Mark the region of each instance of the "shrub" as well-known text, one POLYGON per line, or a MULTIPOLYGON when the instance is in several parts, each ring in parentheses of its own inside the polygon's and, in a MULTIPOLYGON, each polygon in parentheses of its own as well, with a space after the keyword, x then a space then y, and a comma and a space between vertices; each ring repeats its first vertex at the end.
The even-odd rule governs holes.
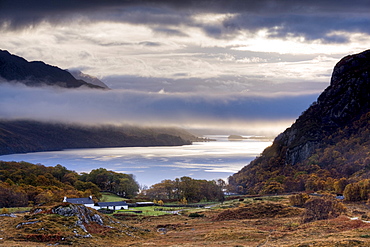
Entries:
POLYGON ((29 234, 25 236, 25 239, 29 241, 42 242, 60 241, 64 239, 64 237, 59 233, 55 233, 57 234, 29 234))
POLYGON ((352 184, 348 184, 345 188, 343 193, 345 198, 345 200, 350 201, 361 201, 361 189, 358 183, 354 183, 352 184))
POLYGON ((289 197, 290 204, 293 206, 302 207, 303 207, 305 203, 306 203, 309 198, 309 195, 305 193, 301 193, 299 194, 293 195, 289 197))
POLYGON ((188 205, 188 202, 186 198, 184 196, 184 198, 180 200, 180 204, 186 205, 187 203, 188 205))
POLYGON ((195 213, 191 213, 190 212, 189 217, 193 218, 200 217, 204 217, 204 214, 200 214, 196 212, 195 213))
POLYGON ((9 210, 6 208, 2 208, 1 213, 2 214, 9 214, 9 210))
POLYGON ((302 219, 303 223, 312 222, 312 221, 329 219, 338 217, 338 216, 346 210, 343 204, 337 200, 332 197, 328 196, 323 197, 311 199, 306 202, 304 206, 306 210, 304 214, 302 215, 302 219))

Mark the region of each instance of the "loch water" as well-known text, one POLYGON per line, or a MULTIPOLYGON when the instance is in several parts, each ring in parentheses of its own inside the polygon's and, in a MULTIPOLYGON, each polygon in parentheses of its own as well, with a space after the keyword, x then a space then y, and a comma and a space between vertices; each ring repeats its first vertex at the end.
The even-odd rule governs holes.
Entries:
POLYGON ((209 180, 218 179, 224 179, 236 172, 246 165, 262 152, 266 147, 272 144, 272 140, 266 140, 251 138, 235 141, 230 141, 226 135, 207 135, 206 138, 214 139, 216 141, 204 142, 195 142, 191 145, 167 147, 136 147, 81 149, 75 149, 59 151, 4 155, 0 156, 0 160, 7 161, 24 161, 36 164, 41 164, 47 166, 54 166, 59 164, 77 172, 89 172, 94 169, 101 168, 118 172, 133 174, 140 185, 144 185, 149 186, 160 182, 165 179, 173 179, 187 176, 197 179, 205 179, 209 180))

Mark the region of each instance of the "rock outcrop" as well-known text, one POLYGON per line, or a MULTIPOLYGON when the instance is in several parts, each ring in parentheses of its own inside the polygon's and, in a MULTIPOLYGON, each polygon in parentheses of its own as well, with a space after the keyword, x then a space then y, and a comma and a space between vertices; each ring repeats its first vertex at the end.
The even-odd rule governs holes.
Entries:
POLYGON ((286 162, 293 165, 304 160, 309 157, 316 148, 320 145, 323 138, 333 132, 360 118, 361 115, 369 111, 370 107, 370 49, 359 54, 348 56, 339 61, 334 68, 331 80, 330 85, 309 108, 298 118, 294 124, 275 139, 274 144, 286 148, 285 156, 286 162))
POLYGON ((94 239, 97 241, 102 241, 107 238, 122 241, 141 238, 145 238, 150 235, 149 230, 133 227, 122 223, 111 217, 102 214, 95 210, 85 206, 67 203, 63 203, 53 206, 38 206, 32 209, 30 213, 18 218, 14 229, 17 233, 17 238, 22 241, 28 241, 37 242, 41 245, 45 245, 45 243, 54 243, 57 245, 90 246, 89 240, 94 239))

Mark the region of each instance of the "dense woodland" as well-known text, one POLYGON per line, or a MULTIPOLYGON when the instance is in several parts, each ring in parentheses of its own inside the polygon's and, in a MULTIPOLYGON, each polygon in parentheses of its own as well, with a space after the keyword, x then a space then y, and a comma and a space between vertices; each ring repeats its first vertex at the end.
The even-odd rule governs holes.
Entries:
POLYGON ((70 197, 86 197, 93 195, 96 200, 101 197, 100 191, 107 191, 130 198, 135 196, 139 190, 139 186, 132 175, 113 172, 102 168, 93 170, 89 173, 85 173, 79 174, 73 171, 71 171, 60 165, 53 167, 48 167, 38 164, 37 165, 25 162, 8 162, 0 161, 0 207, 17 207, 56 202, 61 202, 65 196, 70 197))

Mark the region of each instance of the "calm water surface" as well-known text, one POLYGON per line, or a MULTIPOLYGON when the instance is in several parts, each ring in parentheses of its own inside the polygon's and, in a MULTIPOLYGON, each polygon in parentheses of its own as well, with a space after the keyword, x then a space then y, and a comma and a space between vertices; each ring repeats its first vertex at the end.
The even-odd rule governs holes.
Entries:
POLYGON ((187 176, 197 179, 205 179, 209 180, 222 178, 224 179, 236 172, 246 165, 263 151, 267 146, 271 145, 272 141, 265 141, 252 139, 248 139, 240 141, 228 141, 227 136, 217 135, 205 136, 217 140, 210 142, 196 142, 191 145, 176 147, 136 147, 114 148, 82 149, 77 149, 60 151, 19 154, 0 156, 0 160, 9 161, 26 161, 32 163, 40 163, 46 166, 53 166, 60 164, 68 169, 78 172, 88 172, 93 169, 104 168, 118 172, 134 174, 139 184, 149 186, 165 179, 173 179, 187 176))

